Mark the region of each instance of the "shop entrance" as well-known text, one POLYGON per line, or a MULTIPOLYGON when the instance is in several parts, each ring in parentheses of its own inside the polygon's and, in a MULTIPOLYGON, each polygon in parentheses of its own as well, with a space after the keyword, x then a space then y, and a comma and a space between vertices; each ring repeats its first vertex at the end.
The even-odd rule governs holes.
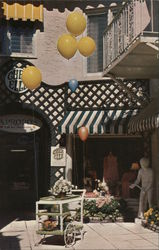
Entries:
POLYGON ((48 128, 43 124, 39 130, 29 133, 14 133, 0 132, 0 163, 0 209, 30 209, 35 208, 35 202, 39 197, 47 194, 48 186, 49 167, 48 152, 48 142, 49 138, 48 134, 48 128))
MULTIPOLYGON (((77 137, 75 140, 74 161, 73 179, 75 179, 75 183, 80 187, 84 187, 85 185, 84 181, 87 177, 93 180, 96 178, 102 181, 103 179, 103 167, 104 157, 108 155, 111 151, 114 156, 115 156, 117 160, 119 177, 118 183, 121 189, 121 181, 124 174, 125 173, 130 170, 132 163, 139 162, 140 158, 144 156, 144 140, 140 137, 119 137, 121 136, 116 137, 92 136, 87 139, 87 141, 83 142, 77 137)), ((90 191, 94 189, 94 185, 90 180, 91 186, 87 189, 90 191)), ((117 190, 120 191, 120 195, 122 196, 121 190, 117 190)))

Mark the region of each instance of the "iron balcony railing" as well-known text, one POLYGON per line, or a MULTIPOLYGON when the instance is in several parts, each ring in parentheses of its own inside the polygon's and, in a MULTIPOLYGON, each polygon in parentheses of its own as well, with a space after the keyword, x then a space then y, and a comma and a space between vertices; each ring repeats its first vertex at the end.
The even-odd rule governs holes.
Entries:
POLYGON ((120 57, 123 53, 127 51, 134 42, 141 36, 159 37, 159 0, 127 0, 120 11, 116 16, 104 32, 103 39, 103 69, 104 71, 108 69, 116 59, 120 57))

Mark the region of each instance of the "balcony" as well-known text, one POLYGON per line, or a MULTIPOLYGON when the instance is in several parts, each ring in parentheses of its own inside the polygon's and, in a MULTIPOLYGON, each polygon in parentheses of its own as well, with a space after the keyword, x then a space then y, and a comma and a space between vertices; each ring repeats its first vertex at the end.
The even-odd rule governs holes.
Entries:
POLYGON ((116 16, 107 28, 104 33, 103 38, 104 55, 103 56, 104 60, 103 65, 103 76, 106 76, 110 74, 117 77, 128 78, 138 78, 142 79, 151 78, 159 78, 159 0, 128 0, 123 6, 120 12, 116 16))

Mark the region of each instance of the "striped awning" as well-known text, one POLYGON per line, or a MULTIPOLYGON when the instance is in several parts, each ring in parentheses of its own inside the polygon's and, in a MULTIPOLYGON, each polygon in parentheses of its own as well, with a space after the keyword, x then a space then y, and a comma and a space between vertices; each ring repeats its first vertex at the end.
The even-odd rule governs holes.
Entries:
POLYGON ((39 2, 28 3, 24 1, 24 4, 20 3, 15 3, 11 2, 7 1, 9 2, 4 2, 2 3, 3 15, 4 16, 6 20, 13 19, 13 20, 17 20, 22 19, 20 20, 26 21, 28 20, 33 21, 37 20, 43 22, 43 4, 42 4, 39 2))
POLYGON ((147 131, 151 131, 155 129, 159 128, 159 103, 158 99, 155 99, 150 102, 152 103, 149 103, 147 107, 146 107, 137 115, 132 118, 131 119, 128 125, 128 132, 131 133, 142 132, 147 131))
POLYGON ((84 126, 88 127, 89 133, 90 134, 122 134, 127 133, 127 125, 131 117, 131 116, 136 114, 136 111, 127 111, 111 110, 109 111, 69 111, 67 112, 62 120, 59 125, 59 131, 62 135, 62 133, 66 133, 67 134, 72 133, 76 134, 79 127, 84 126))

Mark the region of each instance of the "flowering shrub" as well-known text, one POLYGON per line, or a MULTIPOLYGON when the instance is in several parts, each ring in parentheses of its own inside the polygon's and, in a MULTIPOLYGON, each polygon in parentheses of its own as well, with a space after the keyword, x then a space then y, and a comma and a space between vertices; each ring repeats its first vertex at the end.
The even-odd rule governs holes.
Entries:
MULTIPOLYGON (((98 220, 102 221, 105 220, 109 221, 114 222, 118 219, 117 218, 121 217, 120 210, 119 212, 120 207, 120 203, 116 200, 115 200, 113 196, 107 195, 106 196, 100 197, 96 199, 90 200, 88 199, 84 200, 84 219, 87 220, 87 218, 93 220, 98 220)), ((80 210, 77 209, 75 217, 75 218, 77 221, 80 217, 80 210)))
POLYGON ((155 208, 150 208, 146 213, 145 211, 144 216, 145 222, 146 224, 159 226, 159 209, 155 208))
POLYGON ((94 201, 96 200, 85 201, 84 206, 84 211, 85 215, 86 215, 90 217, 98 217, 100 220, 109 219, 112 221, 116 221, 117 217, 121 216, 119 211, 119 207, 120 205, 118 201, 117 201, 113 198, 108 197, 104 197, 100 200, 94 201))
POLYGON ((56 181, 56 183, 54 185, 49 191, 51 193, 55 196, 57 196, 61 194, 64 194, 71 193, 73 187, 74 186, 70 184, 72 183, 68 181, 63 179, 64 180, 60 180, 56 181))

